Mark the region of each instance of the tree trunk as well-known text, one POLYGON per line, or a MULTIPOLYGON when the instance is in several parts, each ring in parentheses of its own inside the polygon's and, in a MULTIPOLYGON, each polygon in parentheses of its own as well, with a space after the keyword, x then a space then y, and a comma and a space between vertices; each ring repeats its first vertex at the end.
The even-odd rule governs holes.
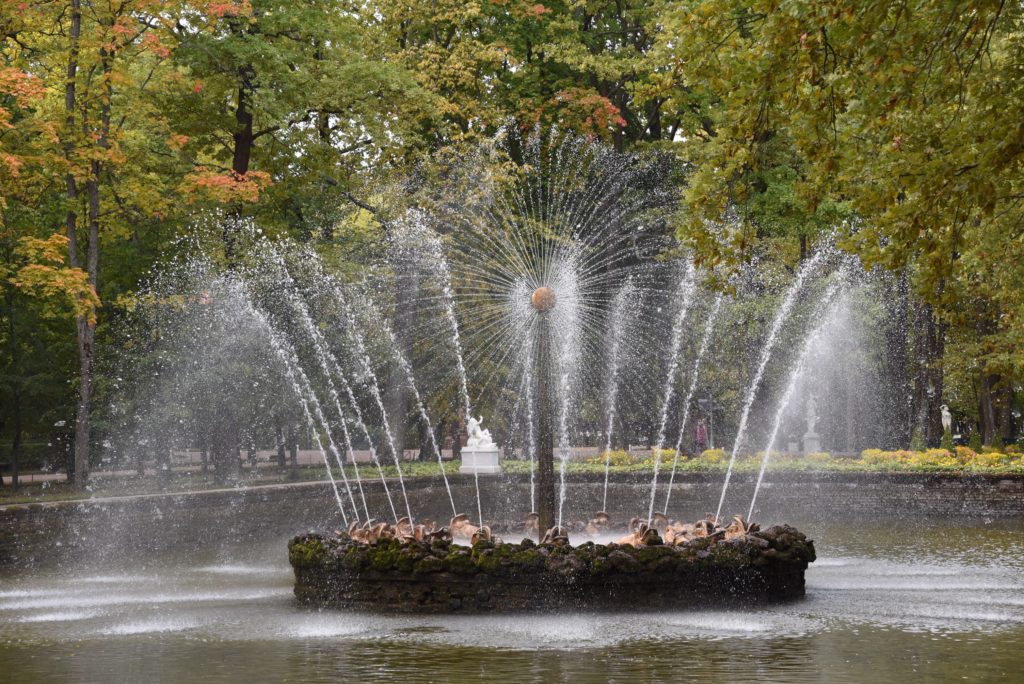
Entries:
POLYGON ((649 117, 649 138, 653 141, 660 141, 663 135, 661 119, 661 112, 660 108, 662 103, 661 99, 656 98, 650 102, 650 109, 648 113, 649 117))
POLYGON ((944 432, 941 421, 941 407, 944 403, 944 370, 942 364, 944 356, 945 324, 938 320, 932 315, 929 319, 928 337, 929 345, 929 386, 933 389, 929 394, 927 432, 929 445, 937 447, 940 443, 944 432))
POLYGON ((944 328, 936 321, 932 307, 928 304, 919 302, 916 307, 914 326, 916 372, 915 377, 915 420, 922 437, 929 446, 937 445, 942 435, 940 409, 943 392, 943 375, 941 360, 944 347, 944 328))
MULTIPOLYGON (((245 175, 249 169, 254 141, 253 118, 249 101, 250 93, 251 69, 243 68, 240 73, 242 82, 238 89, 235 116, 236 124, 233 136, 232 171, 238 175, 245 175)), ((223 236, 226 258, 229 266, 235 266, 237 257, 237 242, 236 227, 231 220, 223 223, 223 236)), ((236 217, 240 216, 242 211, 241 204, 236 204, 231 213, 236 217)))
POLYGON ((859 414, 857 410, 857 397, 854 386, 854 374, 851 372, 844 373, 846 381, 846 408, 845 412, 846 426, 846 441, 845 448, 847 452, 857 452, 856 435, 856 418, 859 414))
POLYGON ((979 408, 982 440, 984 444, 990 445, 994 439, 998 426, 994 399, 995 387, 999 381, 998 376, 982 373, 979 397, 980 404, 979 408))
MULTIPOLYGON (((238 88, 237 102, 235 114, 236 128, 233 138, 234 146, 233 152, 232 169, 236 174, 244 175, 249 169, 254 140, 253 117, 249 107, 249 87, 244 84, 238 88)), ((243 74, 242 79, 247 80, 247 76, 243 74)))
MULTIPOLYGON (((11 366, 15 375, 12 379, 12 390, 11 395, 14 424, 14 431, 10 457, 11 479, 12 488, 17 488, 19 484, 19 459, 21 448, 22 421, 21 416, 21 399, 22 379, 17 375, 21 367, 19 340, 15 319, 15 286, 11 283, 7 283, 5 287, 5 303, 8 311, 7 322, 8 341, 11 366)), ((0 476, 0 486, 4 485, 3 480, 0 476)))
MULTIPOLYGON (((91 433, 91 403, 94 378, 95 337, 96 321, 80 315, 76 321, 80 367, 79 395, 76 417, 75 454, 75 481, 78 486, 84 486, 88 480, 91 433)), ((90 176, 87 186, 88 210, 88 229, 86 251, 86 269, 91 286, 96 290, 98 278, 100 197, 99 191, 102 162, 94 158, 90 163, 90 176)), ((104 96, 101 108, 101 125, 97 145, 104 151, 109 149, 109 137, 112 91, 110 54, 101 47, 100 54, 104 85, 104 96)), ((89 130, 83 130, 84 135, 89 136, 89 130)))
MULTIPOLYGON (((11 482, 12 489, 17 489, 19 485, 19 463, 22 447, 22 426, 21 403, 21 394, 20 389, 15 389, 12 396, 13 410, 14 430, 10 456, 11 482)), ((0 479, 0 484, 2 484, 2 479, 0 479)))
POLYGON ((298 445, 296 436, 293 427, 290 426, 288 432, 288 445, 290 452, 291 469, 293 473, 298 473, 298 445))
MULTIPOLYGON (((882 365, 882 377, 889 378, 894 389, 892 402, 889 408, 890 420, 886 426, 884 438, 891 448, 903 448, 910 442, 914 419, 912 395, 913 391, 910 369, 910 356, 907 327, 909 323, 908 290, 907 276, 905 272, 900 272, 892 286, 887 288, 887 314, 884 325, 886 347, 882 365)), ((884 439, 879 434, 878 439, 884 439)))
POLYGON ((419 427, 418 431, 420 444, 417 460, 423 462, 427 462, 433 460, 434 456, 431 445, 432 435, 429 427, 425 421, 421 420, 417 423, 419 427))
POLYGON ((452 442, 452 448, 453 460, 461 460, 462 441, 464 430, 464 421, 459 415, 449 426, 452 442))
MULTIPOLYGON (((77 106, 76 85, 81 29, 81 13, 80 0, 71 0, 70 9, 69 53, 66 73, 65 96, 66 127, 64 149, 65 158, 69 164, 69 170, 65 177, 68 205, 65 220, 69 246, 69 266, 80 267, 77 236, 77 210, 78 192, 77 181, 71 168, 75 147, 71 137, 75 127, 75 115, 77 106)), ((77 343, 79 358, 79 396, 76 409, 74 444, 74 484, 82 488, 88 481, 90 446, 90 404, 92 384, 94 327, 85 317, 78 317, 76 321, 77 343)))
MULTIPOLYGON (((406 261, 397 265, 397 275, 395 289, 395 312, 392 327, 396 340, 397 350, 409 364, 412 364, 413 336, 417 312, 416 297, 419 287, 419 278, 414 265, 406 261)), ((392 434, 394 438, 396 453, 404 453, 410 390, 408 386, 408 378, 398 362, 391 364, 387 395, 387 409, 392 434)))
POLYGON ((1004 382, 1001 389, 1000 396, 999 419, 999 430, 1004 444, 1009 444, 1013 442, 1012 407, 1013 392, 1009 382, 1004 382))
POLYGON ((277 463, 280 470, 284 471, 287 466, 287 458, 285 441, 283 428, 279 423, 275 427, 275 435, 277 451, 277 463))
POLYGON ((214 479, 217 484, 223 485, 231 483, 238 479, 240 466, 239 451, 239 431, 231 424, 231 420, 225 417, 216 421, 213 430, 211 444, 211 456, 214 468, 214 479))

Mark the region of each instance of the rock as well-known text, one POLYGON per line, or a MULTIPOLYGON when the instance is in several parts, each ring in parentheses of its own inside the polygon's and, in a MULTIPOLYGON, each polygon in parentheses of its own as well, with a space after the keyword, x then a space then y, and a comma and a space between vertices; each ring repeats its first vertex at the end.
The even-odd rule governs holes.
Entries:
MULTIPOLYGON (((381 537, 367 543, 343 536, 299 535, 289 542, 289 558, 296 576, 295 591, 298 600, 320 606, 334 606, 385 612, 490 612, 552 608, 653 609, 734 602, 746 604, 803 596, 805 568, 814 558, 814 544, 792 526, 778 526, 717 541, 714 536, 695 539, 684 545, 647 544, 636 547, 585 543, 575 548, 566 543, 537 545, 527 538, 518 544, 502 544, 483 538, 471 547, 436 539, 429 542, 381 537)), ((653 542, 650 529, 643 533, 653 542)))

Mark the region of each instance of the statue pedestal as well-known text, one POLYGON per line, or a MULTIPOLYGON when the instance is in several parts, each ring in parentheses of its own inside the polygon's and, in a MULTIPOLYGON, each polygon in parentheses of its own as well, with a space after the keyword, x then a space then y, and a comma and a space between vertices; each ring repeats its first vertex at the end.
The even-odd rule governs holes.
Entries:
POLYGON ((808 454, 822 451, 821 450, 820 434, 810 432, 803 434, 803 453, 808 454))
POLYGON ((462 462, 459 472, 463 474, 501 474, 499 459, 500 450, 494 444, 483 447, 476 447, 464 446, 461 451, 462 462))

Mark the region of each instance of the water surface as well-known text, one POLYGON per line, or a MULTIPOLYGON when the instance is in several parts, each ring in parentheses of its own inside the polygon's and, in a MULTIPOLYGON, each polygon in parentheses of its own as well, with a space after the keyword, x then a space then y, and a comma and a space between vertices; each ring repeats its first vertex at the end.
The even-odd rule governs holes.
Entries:
POLYGON ((21 573, 0 578, 0 671, 5 682, 174 682, 387 680, 446 681, 634 681, 651 680, 815 682, 1018 681, 1024 668, 1024 534, 1019 523, 987 524, 975 521, 905 526, 897 524, 800 524, 817 541, 819 560, 810 567, 806 600, 754 610, 719 610, 634 614, 524 615, 508 617, 390 617, 300 608, 291 597, 292 580, 282 539, 268 539, 258 545, 220 547, 191 557, 119 559, 78 572, 21 573))

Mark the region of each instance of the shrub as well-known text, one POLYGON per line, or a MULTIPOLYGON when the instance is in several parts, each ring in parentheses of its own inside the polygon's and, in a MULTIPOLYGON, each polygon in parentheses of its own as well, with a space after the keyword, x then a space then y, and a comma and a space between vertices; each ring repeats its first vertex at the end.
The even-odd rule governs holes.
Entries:
POLYGON ((654 464, 656 454, 661 465, 672 463, 676 455, 676 451, 673 449, 653 449, 650 457, 644 459, 643 463, 651 466, 655 465, 654 464))
POLYGON ((944 449, 929 449, 923 452, 917 452, 906 461, 910 464, 917 466, 940 467, 954 467, 959 465, 952 453, 944 449))
POLYGON ((704 463, 711 464, 719 464, 724 462, 728 459, 726 453, 723 449, 719 449, 709 449, 702 452, 699 457, 699 460, 704 463))
POLYGON ((861 459, 864 463, 871 464, 878 464, 890 462, 893 458, 893 452, 886 452, 880 449, 866 449, 861 452, 861 459))
POLYGON ((951 430, 946 429, 943 433, 940 444, 940 448, 952 453, 955 449, 953 438, 951 430))
POLYGON ((997 468, 1014 464, 1015 459, 1013 455, 1003 453, 994 451, 986 451, 980 454, 977 454, 967 463, 968 467, 978 469, 997 468))
POLYGON ((621 450, 613 450, 608 452, 602 452, 587 460, 587 462, 592 464, 604 466, 607 461, 610 466, 616 467, 640 464, 640 459, 627 451, 621 450))
POLYGON ((957 446, 955 449, 955 454, 957 458, 961 463, 966 464, 970 462, 976 455, 976 451, 966 446, 957 446))
POLYGON ((975 452, 980 452, 982 448, 982 439, 980 433, 974 430, 971 435, 968 442, 968 446, 975 452))
POLYGON ((814 452, 806 455, 806 461, 814 463, 826 463, 831 461, 831 457, 830 453, 826 452, 814 452))

